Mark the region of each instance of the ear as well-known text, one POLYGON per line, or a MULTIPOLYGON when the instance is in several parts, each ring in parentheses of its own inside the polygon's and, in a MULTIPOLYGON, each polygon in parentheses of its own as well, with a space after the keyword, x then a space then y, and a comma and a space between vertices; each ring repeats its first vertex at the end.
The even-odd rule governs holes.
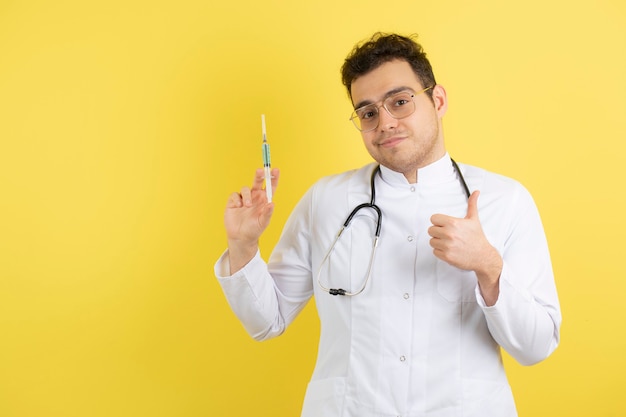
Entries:
POLYGON ((432 96, 435 108, 439 118, 441 118, 446 114, 448 104, 446 91, 443 86, 438 84, 433 87, 433 94, 432 96))

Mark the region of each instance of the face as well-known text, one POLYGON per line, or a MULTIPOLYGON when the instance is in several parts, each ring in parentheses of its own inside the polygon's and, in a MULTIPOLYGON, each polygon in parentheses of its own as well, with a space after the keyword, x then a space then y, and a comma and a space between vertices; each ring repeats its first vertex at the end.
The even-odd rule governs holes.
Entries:
POLYGON ((371 131, 362 133, 363 142, 371 156, 380 164, 398 172, 403 173, 409 182, 416 182, 417 170, 443 157, 445 153, 441 119, 447 110, 447 100, 445 90, 439 84, 433 88, 433 102, 425 93, 417 94, 427 86, 422 86, 417 76, 405 60, 393 60, 352 81, 351 88, 353 104, 356 108, 373 103, 380 105, 389 96, 400 91, 407 91, 415 94, 414 100, 416 109, 414 113, 402 119, 395 119, 383 108, 379 108, 379 122, 377 128, 371 131))

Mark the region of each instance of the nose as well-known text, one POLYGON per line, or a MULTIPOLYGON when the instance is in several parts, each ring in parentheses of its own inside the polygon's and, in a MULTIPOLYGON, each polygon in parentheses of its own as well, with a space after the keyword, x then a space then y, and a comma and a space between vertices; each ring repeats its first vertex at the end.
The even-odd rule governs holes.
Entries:
POLYGON ((382 131, 393 129, 397 126, 398 119, 392 117, 388 110, 383 105, 379 109, 379 121, 378 128, 382 131))

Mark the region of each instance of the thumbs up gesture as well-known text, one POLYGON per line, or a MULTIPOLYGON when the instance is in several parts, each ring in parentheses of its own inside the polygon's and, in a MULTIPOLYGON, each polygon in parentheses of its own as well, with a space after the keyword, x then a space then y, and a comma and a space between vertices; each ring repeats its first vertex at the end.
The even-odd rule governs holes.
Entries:
POLYGON ((497 288, 503 262, 499 253, 488 241, 482 229, 477 206, 480 191, 474 191, 468 201, 467 215, 463 218, 459 218, 440 214, 436 214, 431 217, 432 226, 427 230, 431 237, 430 244, 436 257, 460 269, 475 271, 485 300, 489 305, 487 293, 495 295, 494 304, 497 297, 497 288))

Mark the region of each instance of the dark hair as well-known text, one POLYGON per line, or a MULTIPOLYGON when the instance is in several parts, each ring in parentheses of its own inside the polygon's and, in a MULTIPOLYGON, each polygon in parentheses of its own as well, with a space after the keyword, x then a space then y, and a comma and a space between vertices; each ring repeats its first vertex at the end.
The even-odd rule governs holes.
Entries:
MULTIPOLYGON (((415 41, 418 35, 403 36, 396 34, 389 34, 377 32, 369 39, 356 45, 346 59, 341 69, 342 81, 351 98, 351 84, 355 79, 368 73, 383 64, 397 59, 406 61, 412 68, 424 88, 434 86, 436 83, 432 68, 421 45, 415 41)), ((432 100, 432 88, 426 92, 432 100)))

